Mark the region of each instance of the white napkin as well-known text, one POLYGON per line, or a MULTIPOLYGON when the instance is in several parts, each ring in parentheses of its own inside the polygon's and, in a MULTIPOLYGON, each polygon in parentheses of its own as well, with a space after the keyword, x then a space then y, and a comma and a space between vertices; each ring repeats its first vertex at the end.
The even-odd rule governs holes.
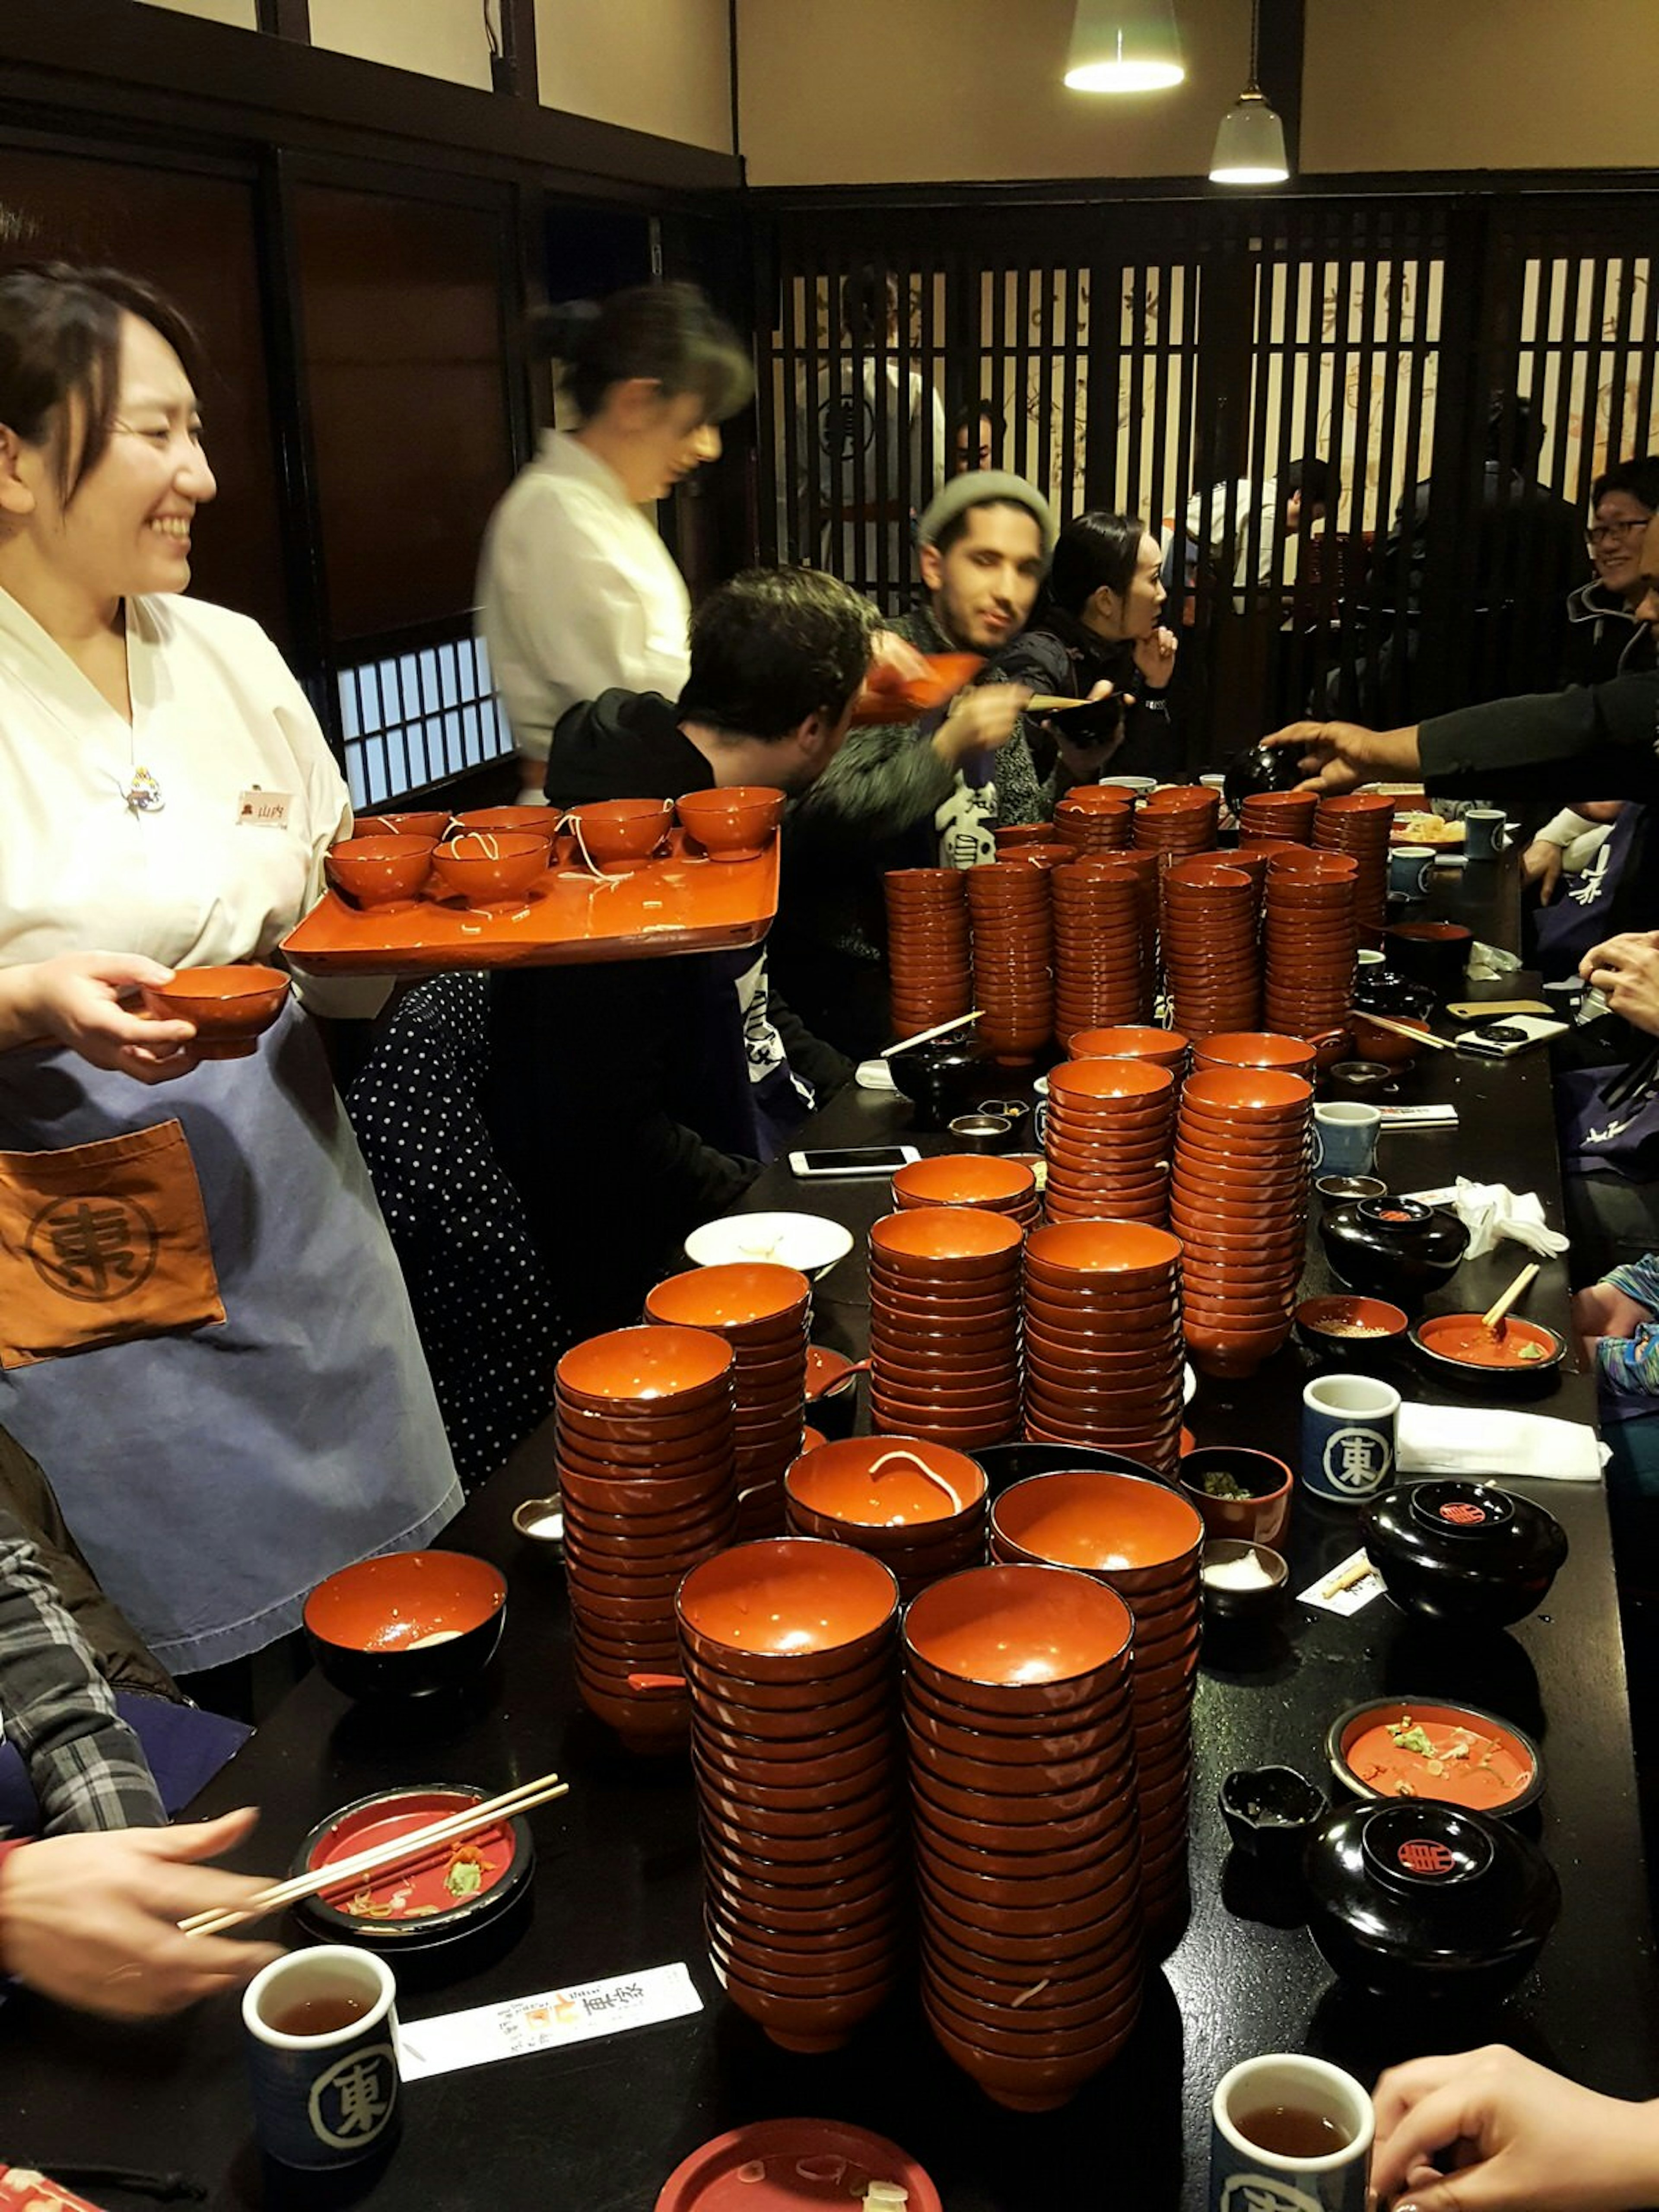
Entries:
POLYGON ((1501 1238, 1510 1238, 1543 1257, 1554 1257, 1568 1249, 1569 1237, 1546 1226, 1541 1202, 1534 1193, 1517 1194, 1503 1184, 1481 1184, 1460 1176, 1455 1184, 1455 1209, 1470 1232, 1466 1257, 1473 1258, 1492 1250, 1501 1238))
POLYGON ((861 1090, 896 1096, 896 1090, 888 1062, 879 1056, 859 1063, 855 1072, 855 1085, 861 1090))
POLYGON ((1399 1411, 1396 1443, 1397 1466, 1402 1474, 1495 1475, 1584 1481, 1599 1480, 1605 1451, 1589 1426, 1562 1419, 1493 1407, 1445 1407, 1406 1401, 1399 1411))

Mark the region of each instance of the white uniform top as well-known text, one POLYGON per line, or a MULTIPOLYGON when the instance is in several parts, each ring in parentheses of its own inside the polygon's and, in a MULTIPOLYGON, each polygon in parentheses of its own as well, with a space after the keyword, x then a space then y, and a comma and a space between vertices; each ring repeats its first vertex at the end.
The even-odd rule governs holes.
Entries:
POLYGON ((553 727, 568 708, 615 687, 677 698, 689 675, 690 594, 669 550, 645 511, 633 504, 616 472, 570 433, 545 433, 539 457, 520 473, 498 505, 485 535, 477 587, 480 627, 515 741, 522 753, 545 760, 553 727))
MULTIPOLYGON (((1234 509, 1232 580, 1241 606, 1250 575, 1250 532, 1254 516, 1260 513, 1260 542, 1257 552, 1258 580, 1269 586, 1276 580, 1274 536, 1279 499, 1276 479, 1267 479, 1259 489, 1247 478, 1236 483, 1231 494, 1234 509)), ((1224 484, 1194 495, 1188 506, 1185 526, 1189 544, 1206 547, 1212 562, 1223 563, 1228 547, 1227 521, 1229 495, 1224 484)), ((1292 533, 1286 542, 1292 549, 1297 542, 1292 533)))

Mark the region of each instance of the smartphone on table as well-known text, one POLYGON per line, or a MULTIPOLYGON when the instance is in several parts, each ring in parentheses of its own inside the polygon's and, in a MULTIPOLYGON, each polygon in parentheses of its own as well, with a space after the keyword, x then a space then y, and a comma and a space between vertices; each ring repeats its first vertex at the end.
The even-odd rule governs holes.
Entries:
POLYGON ((787 1155, 793 1174, 801 1179, 840 1179, 873 1178, 890 1175, 921 1157, 916 1146, 892 1145, 797 1151, 787 1155))

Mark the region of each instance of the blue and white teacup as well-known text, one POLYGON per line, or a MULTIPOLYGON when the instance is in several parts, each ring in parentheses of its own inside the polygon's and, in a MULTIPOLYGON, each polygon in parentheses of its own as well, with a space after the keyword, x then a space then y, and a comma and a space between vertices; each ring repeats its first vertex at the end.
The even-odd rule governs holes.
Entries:
POLYGON ((1387 1382, 1361 1375, 1327 1376, 1307 1384, 1304 1393, 1301 1476, 1304 1490, 1328 1502, 1349 1505, 1364 1504, 1394 1483, 1400 1393, 1387 1382))
POLYGON ((1371 2100, 1359 2082, 1326 2060, 1279 2053, 1249 2059, 1232 2068, 1218 2082, 1213 2095, 1209 2212, 1366 2212, 1368 2170, 1375 2124, 1371 2100), (1303 2154, 1273 2146, 1317 2139, 1322 2147, 1303 2154))
POLYGON ((265 2154, 284 2166, 316 2171, 348 2166, 381 2148, 396 2117, 400 2078, 397 2050, 396 1985, 390 1966, 376 1955, 349 1946, 316 1946, 288 1954, 258 1973, 245 1990, 242 2004, 257 2138, 265 2154))
POLYGON ((1373 1173, 1382 1117, 1380 1108, 1345 1102, 1316 1104, 1313 1113, 1316 1145, 1315 1174, 1326 1176, 1364 1176, 1373 1173))
POLYGON ((1401 846, 1391 851, 1389 866, 1389 890, 1414 899, 1427 896, 1435 860, 1433 849, 1424 847, 1401 846))

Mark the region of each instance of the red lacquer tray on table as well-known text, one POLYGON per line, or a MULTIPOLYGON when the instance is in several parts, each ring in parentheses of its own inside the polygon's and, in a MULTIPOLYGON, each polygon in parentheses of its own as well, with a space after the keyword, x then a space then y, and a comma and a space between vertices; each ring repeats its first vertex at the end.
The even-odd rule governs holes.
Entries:
POLYGON ((707 860, 683 829, 675 828, 664 856, 596 881, 580 860, 565 858, 574 842, 562 834, 554 849, 560 857, 526 896, 496 908, 471 908, 463 899, 427 896, 400 908, 360 910, 331 890, 283 941, 282 949, 297 968, 318 974, 428 975, 459 969, 608 962, 743 948, 760 942, 776 914, 779 882, 779 845, 775 833, 759 857, 730 863, 707 860))

